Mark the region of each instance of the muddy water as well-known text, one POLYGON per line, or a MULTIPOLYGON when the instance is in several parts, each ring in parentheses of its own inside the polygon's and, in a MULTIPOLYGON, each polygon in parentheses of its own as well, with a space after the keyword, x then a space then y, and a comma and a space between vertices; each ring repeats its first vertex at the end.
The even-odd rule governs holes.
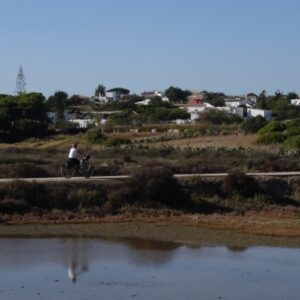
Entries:
POLYGON ((242 248, 210 247, 193 246, 171 243, 136 240, 65 239, 0 239, 0 300, 29 299, 136 299, 241 299, 245 300, 250 299, 285 299, 296 300, 300 299, 300 249, 262 247, 242 248))

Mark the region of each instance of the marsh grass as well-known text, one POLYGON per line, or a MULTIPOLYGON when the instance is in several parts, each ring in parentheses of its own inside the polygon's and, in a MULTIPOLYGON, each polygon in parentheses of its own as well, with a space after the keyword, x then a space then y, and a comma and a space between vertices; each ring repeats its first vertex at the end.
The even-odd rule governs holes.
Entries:
MULTIPOLYGON (((60 167, 65 161, 71 144, 75 141, 79 142, 79 151, 91 153, 91 160, 96 167, 95 175, 104 175, 125 174, 129 171, 133 172, 135 168, 142 168, 154 162, 161 165, 170 167, 174 173, 205 173, 238 171, 243 172, 254 171, 292 171, 300 169, 299 153, 290 154, 278 150, 278 148, 249 146, 253 140, 253 135, 248 136, 239 134, 226 136, 221 135, 200 137, 212 141, 212 143, 197 143, 202 140, 197 138, 178 140, 178 144, 149 142, 143 143, 135 143, 134 133, 109 133, 107 139, 113 142, 108 146, 104 143, 100 145, 88 143, 82 133, 72 136, 60 135, 41 140, 33 140, 12 144, 0 144, 0 165, 1 177, 20 177, 16 165, 26 163, 33 171, 33 165, 37 166, 47 172, 48 176, 60 176, 60 167), (245 140, 249 142, 246 147, 240 145, 239 140, 245 140), (215 144, 223 146, 211 146, 215 144), (108 167, 103 167, 104 163, 108 167)), ((36 170, 36 176, 31 172, 33 177, 39 177, 42 170, 36 170)), ((195 130, 190 128, 189 132, 195 130)), ((150 134, 141 132, 146 135, 150 134)))

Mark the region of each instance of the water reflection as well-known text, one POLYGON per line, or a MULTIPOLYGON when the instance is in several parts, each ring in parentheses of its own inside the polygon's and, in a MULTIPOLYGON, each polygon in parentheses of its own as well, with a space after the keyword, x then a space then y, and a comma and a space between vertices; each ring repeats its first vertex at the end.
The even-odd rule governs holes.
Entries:
POLYGON ((236 252, 242 252, 247 250, 247 247, 243 246, 228 246, 226 247, 229 251, 236 252))
MULTIPOLYGON (((135 265, 147 265, 152 266, 168 264, 173 260, 177 250, 183 246, 182 244, 167 242, 134 239, 114 240, 69 239, 1 239, 0 250, 0 255, 1 259, 0 266, 15 269, 46 263, 55 264, 63 264, 67 269, 68 277, 75 283, 80 275, 89 271, 89 265, 91 265, 96 261, 118 261, 122 255, 135 265)), ((245 247, 232 247, 225 247, 231 252, 242 252, 248 249, 245 247)), ((201 249, 200 245, 195 245, 191 244, 184 247, 192 250, 201 249)), ((201 255, 206 255, 203 251, 201 255)))
POLYGON ((156 241, 149 240, 129 239, 124 240, 125 244, 129 249, 128 253, 130 257, 135 264, 142 265, 161 265, 166 264, 172 260, 174 254, 176 249, 180 247, 181 245, 177 243, 156 241))
POLYGON ((199 247, 195 245, 188 245, 140 240, 54 239, 0 239, 0 300, 31 299, 70 299, 74 300, 89 299, 139 299, 232 299, 255 300, 266 299, 299 299, 298 279, 300 275, 300 249, 219 247, 199 247))
POLYGON ((69 256, 68 271, 68 275, 72 282, 74 283, 76 282, 79 275, 80 274, 88 271, 87 251, 86 247, 86 243, 80 244, 80 240, 76 239, 73 239, 68 241, 69 247, 69 256))
POLYGON ((111 261, 116 262, 121 261, 124 256, 134 265, 158 265, 162 266, 171 262, 176 251, 181 245, 176 243, 162 242, 132 239, 120 240, 65 239, 0 239, 0 267, 3 268, 16 270, 26 268, 34 268, 39 265, 44 264, 48 264, 63 265, 70 280, 74 283, 97 262, 107 262, 111 261))

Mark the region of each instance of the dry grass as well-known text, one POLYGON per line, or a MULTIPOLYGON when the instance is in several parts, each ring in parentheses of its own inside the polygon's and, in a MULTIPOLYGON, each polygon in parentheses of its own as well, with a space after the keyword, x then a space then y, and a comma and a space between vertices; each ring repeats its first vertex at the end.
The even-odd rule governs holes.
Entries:
MULTIPOLYGON (((203 136, 191 138, 179 138, 175 140, 149 143, 154 146, 159 146, 163 144, 183 148, 188 146, 193 148, 196 147, 240 147, 258 149, 258 150, 275 151, 279 149, 279 146, 260 146, 255 144, 256 134, 250 134, 246 135, 241 133, 239 134, 211 136, 203 136)), ((4 143, 0 143, 0 150, 12 147, 20 149, 30 149, 45 150, 54 148, 60 150, 67 149, 74 141, 79 142, 82 148, 86 148, 88 147, 93 149, 99 148, 99 145, 92 145, 86 142, 84 134, 78 134, 74 136, 70 135, 58 135, 53 137, 40 140, 36 139, 32 139, 17 143, 12 144, 4 143)), ((152 133, 146 132, 134 133, 126 132, 124 133, 112 133, 107 135, 112 137, 117 136, 125 137, 131 139, 149 138, 153 137, 158 138, 168 135, 168 133, 152 133)))
POLYGON ((188 138, 157 143, 153 143, 153 145, 159 145, 163 144, 182 148, 189 147, 193 148, 200 147, 223 147, 234 148, 239 147, 256 149, 258 150, 274 152, 279 150, 279 146, 275 145, 269 146, 261 146, 255 144, 256 134, 247 135, 241 134, 236 134, 238 135, 232 134, 234 135, 229 135, 221 136, 223 135, 215 136, 204 136, 192 138, 188 138))

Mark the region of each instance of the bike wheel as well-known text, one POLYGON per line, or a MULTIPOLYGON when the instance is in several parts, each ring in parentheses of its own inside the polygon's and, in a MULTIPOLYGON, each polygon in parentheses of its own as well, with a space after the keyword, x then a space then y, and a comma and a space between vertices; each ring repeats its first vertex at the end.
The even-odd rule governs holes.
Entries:
POLYGON ((89 164, 85 164, 84 166, 85 167, 81 169, 81 171, 82 175, 86 178, 88 178, 92 176, 94 172, 94 168, 95 169, 93 165, 89 164))
POLYGON ((71 168, 68 167, 67 164, 63 164, 61 167, 61 175, 66 178, 70 178, 72 176, 72 172, 71 168))

